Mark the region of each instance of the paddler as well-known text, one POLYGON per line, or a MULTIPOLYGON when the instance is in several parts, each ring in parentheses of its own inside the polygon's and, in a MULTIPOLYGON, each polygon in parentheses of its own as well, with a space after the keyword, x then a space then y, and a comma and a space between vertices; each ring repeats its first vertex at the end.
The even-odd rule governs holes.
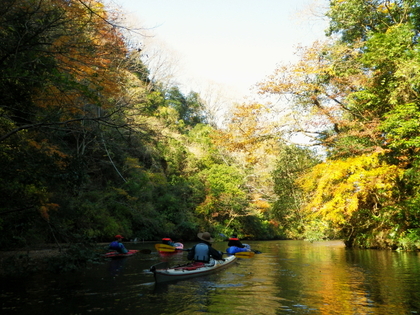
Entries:
POLYGON ((229 247, 231 246, 235 246, 241 248, 245 248, 245 247, 241 242, 237 236, 237 234, 232 234, 232 235, 229 239, 228 245, 229 247))
POLYGON ((238 237, 237 238, 237 234, 232 234, 232 235, 229 239, 227 252, 230 254, 233 254, 237 252, 251 251, 250 245, 246 244, 242 244, 238 237))
POLYGON ((198 233, 197 236, 201 241, 201 242, 192 247, 192 249, 188 252, 187 259, 192 260, 195 262, 209 263, 211 258, 218 260, 222 260, 222 252, 218 251, 211 246, 214 241, 209 232, 204 232, 202 233, 198 233))
POLYGON ((114 250, 120 253, 124 254, 128 253, 128 251, 122 243, 122 241, 124 237, 120 235, 116 235, 115 237, 115 241, 114 241, 109 244, 109 248, 110 250, 114 250))
POLYGON ((162 244, 168 245, 171 246, 176 247, 176 244, 170 239, 172 238, 165 237, 163 238, 162 239, 162 244))

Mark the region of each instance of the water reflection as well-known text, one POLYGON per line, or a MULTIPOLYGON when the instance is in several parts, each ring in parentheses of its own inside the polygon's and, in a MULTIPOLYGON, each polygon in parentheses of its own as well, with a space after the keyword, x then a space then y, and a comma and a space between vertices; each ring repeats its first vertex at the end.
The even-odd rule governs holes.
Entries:
POLYGON ((115 259, 110 259, 109 264, 109 269, 110 275, 114 277, 118 275, 118 273, 122 272, 124 268, 124 266, 127 261, 129 257, 125 257, 121 258, 115 259))
MULTIPOLYGON (((150 266, 164 260, 172 264, 179 264, 186 260, 186 253, 162 257, 156 251, 149 255, 143 254, 116 260, 111 260, 78 272, 58 276, 42 274, 12 282, 0 281, 1 314, 127 314, 197 314, 201 313, 216 314, 261 314, 265 315, 290 314, 373 314, 377 315, 420 314, 420 253, 410 253, 370 250, 346 250, 341 242, 323 242, 315 243, 292 241, 270 241, 266 242, 249 242, 252 247, 263 252, 251 259, 239 259, 237 263, 215 274, 167 284, 155 285, 152 274, 148 271, 150 266)), ((142 249, 148 246, 153 250, 153 244, 137 244, 135 249, 142 249)), ((215 248, 224 250, 226 243, 215 243, 215 248)))

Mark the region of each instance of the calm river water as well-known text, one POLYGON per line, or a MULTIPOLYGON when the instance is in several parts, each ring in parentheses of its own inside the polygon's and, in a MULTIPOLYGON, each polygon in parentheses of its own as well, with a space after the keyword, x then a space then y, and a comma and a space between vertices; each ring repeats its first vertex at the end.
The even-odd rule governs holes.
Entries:
MULTIPOLYGON (((235 264, 215 274, 169 284, 155 286, 152 274, 148 272, 150 266, 166 259, 175 265, 186 260, 186 252, 162 258, 154 249, 153 244, 125 244, 130 249, 152 249, 152 254, 138 254, 127 258, 106 261, 77 272, 60 275, 41 274, 19 281, 0 281, 0 314, 62 315, 73 314, 142 314, 146 315, 167 314, 263 314, 375 314, 379 315, 420 314, 420 253, 370 250, 346 250, 340 241, 317 242, 291 241, 265 241, 261 242, 248 242, 253 248, 263 252, 250 259, 241 259, 235 264)), ((214 247, 220 250, 226 249, 226 243, 215 243, 214 247)), ((186 249, 194 243, 186 243, 186 249)))

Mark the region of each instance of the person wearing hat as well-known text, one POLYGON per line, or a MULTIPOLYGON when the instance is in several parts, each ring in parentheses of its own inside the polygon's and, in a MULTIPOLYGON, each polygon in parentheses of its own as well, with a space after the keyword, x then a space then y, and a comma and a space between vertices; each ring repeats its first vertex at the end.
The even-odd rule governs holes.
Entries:
POLYGON ((198 233, 197 236, 201 241, 201 242, 192 247, 188 254, 187 258, 190 260, 194 260, 194 262, 198 262, 209 263, 211 258, 218 260, 222 260, 222 252, 218 251, 211 246, 214 241, 209 232, 204 232, 202 233, 198 233))
POLYGON ((119 235, 117 235, 116 234, 115 239, 117 239, 109 244, 109 248, 110 250, 114 250, 125 255, 128 251, 122 243, 123 236, 119 235))

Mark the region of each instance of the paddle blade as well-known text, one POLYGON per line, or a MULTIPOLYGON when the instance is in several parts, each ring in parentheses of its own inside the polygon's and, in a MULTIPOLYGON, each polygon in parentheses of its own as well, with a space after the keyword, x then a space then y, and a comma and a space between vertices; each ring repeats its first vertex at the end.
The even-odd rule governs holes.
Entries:
POLYGON ((234 254, 236 257, 241 258, 250 258, 254 257, 255 253, 253 252, 238 252, 234 254))
POLYGON ((164 244, 155 244, 155 247, 157 251, 162 252, 175 252, 176 250, 176 248, 172 246, 164 244))

